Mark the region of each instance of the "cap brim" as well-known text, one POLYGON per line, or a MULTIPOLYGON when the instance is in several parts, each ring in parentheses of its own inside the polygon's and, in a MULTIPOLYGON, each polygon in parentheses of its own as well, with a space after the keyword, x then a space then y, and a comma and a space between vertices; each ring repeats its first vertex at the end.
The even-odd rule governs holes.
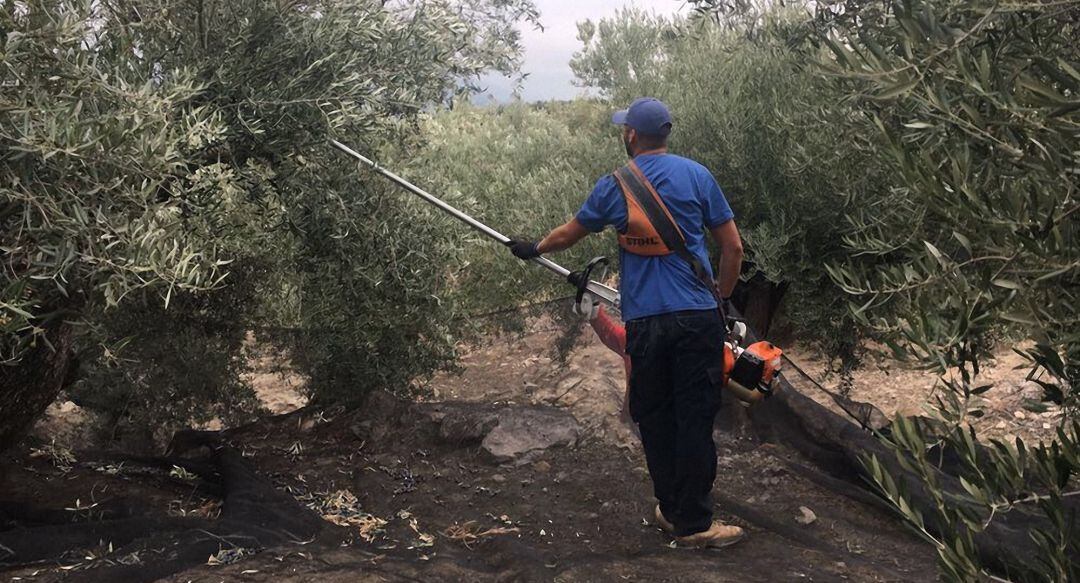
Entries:
POLYGON ((620 110, 613 113, 612 118, 612 122, 617 125, 622 125, 626 123, 627 115, 629 110, 620 110))

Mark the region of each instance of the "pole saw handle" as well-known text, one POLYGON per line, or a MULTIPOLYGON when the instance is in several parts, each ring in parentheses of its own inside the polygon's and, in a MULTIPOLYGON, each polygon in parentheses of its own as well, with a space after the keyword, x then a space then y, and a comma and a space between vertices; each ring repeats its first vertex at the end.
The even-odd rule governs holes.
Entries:
POLYGON ((572 272, 568 274, 567 279, 569 283, 577 288, 575 299, 575 304, 581 306, 583 299, 588 291, 588 285, 592 277, 592 272, 598 267, 602 267, 605 271, 610 262, 605 256, 598 256, 590 260, 582 270, 572 272))

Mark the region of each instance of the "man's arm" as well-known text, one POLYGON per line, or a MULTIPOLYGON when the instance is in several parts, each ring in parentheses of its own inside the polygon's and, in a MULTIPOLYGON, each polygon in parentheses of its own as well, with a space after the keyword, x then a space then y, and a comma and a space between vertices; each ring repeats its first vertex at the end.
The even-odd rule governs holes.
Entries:
POLYGON ((624 203, 614 179, 610 174, 599 180, 575 217, 552 231, 538 243, 528 240, 515 239, 505 243, 515 256, 524 260, 534 259, 542 253, 558 252, 571 247, 591 232, 600 232, 606 225, 617 224, 617 206, 624 203))
POLYGON ((719 270, 718 284, 721 297, 726 298, 730 297, 733 291, 740 274, 743 255, 743 248, 742 241, 734 220, 729 220, 711 229, 711 233, 720 249, 721 255, 719 270))
POLYGON ((531 260, 543 253, 557 252, 570 248, 590 232, 575 218, 552 230, 540 243, 527 240, 511 239, 505 243, 516 257, 525 260, 531 260))
POLYGON ((563 251, 571 247, 590 233, 575 217, 564 224, 551 231, 545 238, 541 240, 537 246, 537 250, 541 253, 547 253, 563 251))

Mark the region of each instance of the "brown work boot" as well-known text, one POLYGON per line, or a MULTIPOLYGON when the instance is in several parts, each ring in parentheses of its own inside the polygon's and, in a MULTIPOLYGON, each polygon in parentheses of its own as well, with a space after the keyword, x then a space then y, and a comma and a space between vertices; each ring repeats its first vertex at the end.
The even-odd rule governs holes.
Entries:
POLYGON ((670 534, 674 532, 675 528, 673 524, 665 518, 661 511, 659 504, 657 504, 654 512, 656 524, 664 531, 670 534))
POLYGON ((743 529, 737 526, 727 525, 714 521, 708 530, 681 537, 676 537, 677 544, 681 546, 703 548, 720 548, 729 546, 738 542, 746 536, 743 529))

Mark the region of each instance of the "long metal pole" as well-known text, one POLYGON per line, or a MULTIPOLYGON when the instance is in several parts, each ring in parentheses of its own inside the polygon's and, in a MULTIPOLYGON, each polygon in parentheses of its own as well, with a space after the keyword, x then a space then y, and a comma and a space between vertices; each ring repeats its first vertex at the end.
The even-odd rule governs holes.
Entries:
MULTIPOLYGON (((330 143, 339 150, 370 167, 377 172, 433 205, 501 244, 506 244, 510 239, 506 236, 411 183, 393 172, 384 168, 372 160, 362 155, 339 141, 331 139, 330 143)), ((609 305, 617 308, 619 304, 619 293, 614 289, 599 282, 591 281, 587 283, 587 290, 609 305)), ((532 261, 565 279, 571 273, 566 268, 544 257, 538 257, 532 261)))

